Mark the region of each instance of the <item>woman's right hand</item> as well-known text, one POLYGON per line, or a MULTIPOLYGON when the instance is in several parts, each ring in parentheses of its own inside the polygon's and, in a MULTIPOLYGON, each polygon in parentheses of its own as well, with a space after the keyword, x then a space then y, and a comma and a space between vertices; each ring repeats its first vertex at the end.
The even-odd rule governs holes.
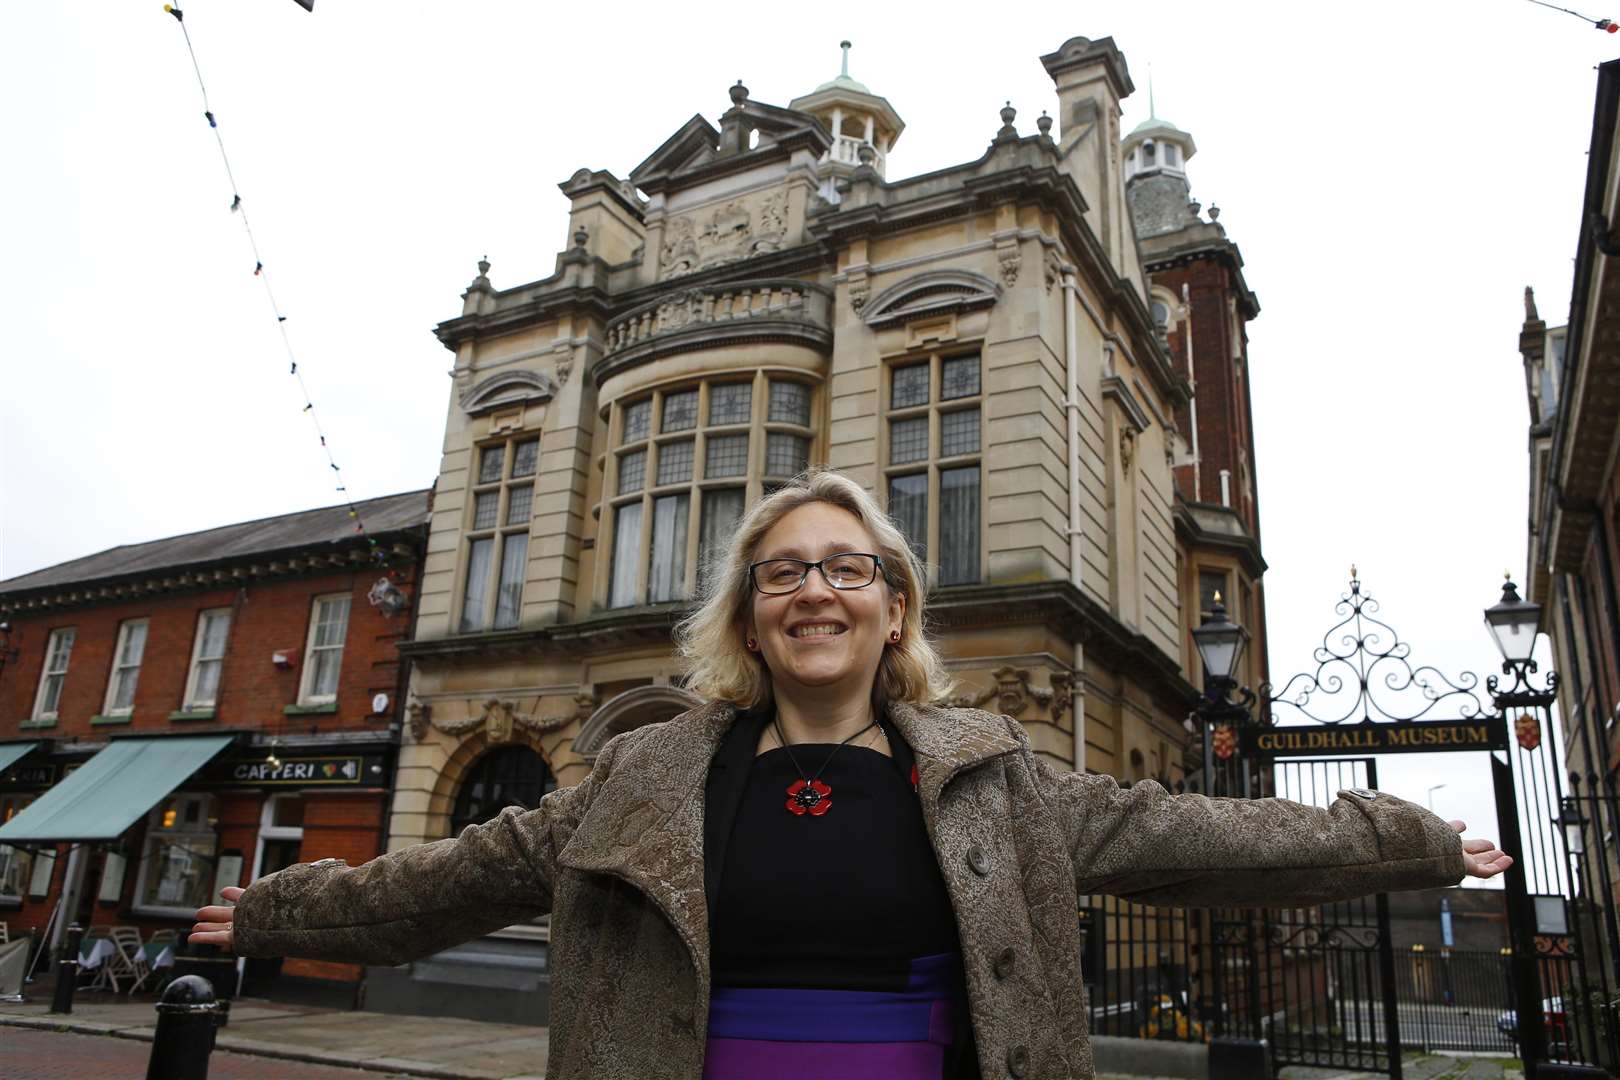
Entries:
MULTIPOLYGON (((215 945, 228 950, 232 949, 232 935, 234 912, 233 906, 204 906, 196 912, 196 922, 189 938, 190 943, 202 943, 215 945)), ((246 890, 239 887, 226 887, 220 891, 223 899, 233 905, 246 890)))

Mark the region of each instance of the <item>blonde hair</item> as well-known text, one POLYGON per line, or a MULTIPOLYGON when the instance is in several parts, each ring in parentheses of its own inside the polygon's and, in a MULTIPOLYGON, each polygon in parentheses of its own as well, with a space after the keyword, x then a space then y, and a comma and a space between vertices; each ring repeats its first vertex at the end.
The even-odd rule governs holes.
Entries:
POLYGON ((882 561, 882 580, 890 590, 906 597, 899 643, 886 643, 873 688, 874 700, 931 703, 945 698, 952 686, 943 662, 924 632, 925 575, 922 565, 898 528, 861 486, 832 469, 814 468, 801 474, 754 506, 739 523, 728 548, 710 568, 699 607, 676 627, 675 640, 681 655, 689 663, 688 687, 705 699, 731 701, 744 708, 762 707, 774 700, 770 673, 762 658, 745 647, 746 622, 754 593, 748 569, 763 537, 790 512, 808 504, 825 503, 849 512, 871 533, 882 561))

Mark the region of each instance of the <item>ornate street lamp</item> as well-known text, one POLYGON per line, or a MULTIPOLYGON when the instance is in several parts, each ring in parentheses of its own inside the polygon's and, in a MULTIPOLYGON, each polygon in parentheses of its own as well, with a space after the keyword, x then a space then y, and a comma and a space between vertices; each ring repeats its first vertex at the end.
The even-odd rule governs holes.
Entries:
POLYGON ((1235 682, 1238 665, 1250 635, 1244 627, 1229 620, 1219 592, 1215 592, 1211 611, 1203 617, 1200 627, 1191 632, 1209 679, 1224 683, 1235 682))
MULTIPOLYGON (((1238 765, 1232 759, 1238 754, 1241 730, 1250 722, 1255 695, 1249 688, 1240 686, 1237 674, 1249 633, 1244 627, 1229 620, 1217 591, 1210 611, 1191 633, 1206 673, 1204 693, 1200 694, 1188 721, 1189 731, 1201 732, 1203 748, 1203 790, 1205 794, 1215 794, 1218 761, 1238 765)), ((1227 773, 1226 780, 1231 794, 1240 786, 1244 794, 1248 792, 1250 781, 1248 766, 1239 766, 1240 779, 1227 773)))
POLYGON ((1515 583, 1510 578, 1504 582, 1501 600, 1484 612, 1487 627, 1508 665, 1521 670, 1531 662, 1540 626, 1542 611, 1541 605, 1520 599, 1515 583))

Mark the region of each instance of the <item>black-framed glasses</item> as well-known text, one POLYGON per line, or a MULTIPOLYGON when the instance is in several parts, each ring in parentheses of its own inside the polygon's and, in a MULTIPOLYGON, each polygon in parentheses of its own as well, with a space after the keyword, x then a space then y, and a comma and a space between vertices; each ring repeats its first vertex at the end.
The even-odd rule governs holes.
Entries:
POLYGON ((796 592, 805 584, 812 569, 819 570, 828 585, 837 590, 861 589, 872 584, 882 567, 881 557, 871 553, 846 552, 831 555, 814 562, 790 558, 771 559, 753 563, 749 568, 751 581, 756 590, 767 595, 780 595, 796 592))

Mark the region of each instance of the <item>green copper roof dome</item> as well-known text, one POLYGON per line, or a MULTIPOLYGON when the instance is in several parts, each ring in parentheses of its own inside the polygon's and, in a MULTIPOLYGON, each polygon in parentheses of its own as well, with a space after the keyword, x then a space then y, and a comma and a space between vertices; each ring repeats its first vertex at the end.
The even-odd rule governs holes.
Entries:
POLYGON ((839 44, 842 51, 842 69, 840 75, 818 86, 813 93, 817 93, 831 89, 841 89, 871 95, 869 88, 862 83, 851 78, 848 71, 849 50, 852 46, 850 41, 844 40, 839 44))
POLYGON ((866 94, 872 94, 868 87, 846 75, 841 75, 818 86, 815 92, 819 92, 830 89, 843 89, 866 94))
POLYGON ((1131 135, 1155 129, 1162 129, 1182 134, 1186 134, 1174 124, 1162 118, 1151 116, 1131 130, 1131 135))

